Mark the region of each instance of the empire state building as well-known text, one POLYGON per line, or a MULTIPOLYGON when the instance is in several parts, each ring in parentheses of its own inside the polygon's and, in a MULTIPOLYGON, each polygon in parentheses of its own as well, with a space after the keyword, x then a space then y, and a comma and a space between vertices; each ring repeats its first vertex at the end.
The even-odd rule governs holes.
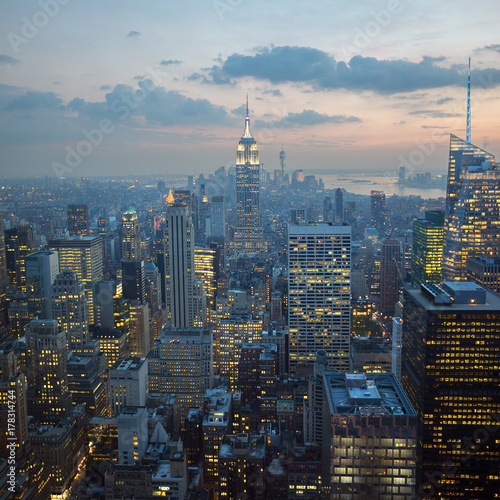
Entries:
POLYGON ((235 244, 237 252, 255 253, 263 250, 263 242, 260 215, 260 186, 259 179, 260 169, 259 154, 256 141, 251 135, 249 113, 247 99, 247 105, 244 134, 238 143, 236 163, 236 192, 237 214, 237 224, 235 234, 235 244))

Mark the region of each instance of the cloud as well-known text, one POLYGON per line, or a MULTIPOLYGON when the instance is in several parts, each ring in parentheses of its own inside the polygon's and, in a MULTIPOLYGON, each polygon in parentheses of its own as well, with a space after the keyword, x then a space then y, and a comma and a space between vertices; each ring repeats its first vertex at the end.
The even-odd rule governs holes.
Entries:
MULTIPOLYGON (((274 84, 291 83, 308 84, 317 89, 342 89, 364 91, 371 91, 383 94, 391 94, 457 85, 463 86, 465 79, 463 67, 444 68, 435 64, 444 61, 443 57, 434 58, 425 56, 417 63, 405 60, 380 60, 373 57, 354 56, 349 62, 337 61, 326 52, 310 47, 288 46, 278 46, 267 48, 261 48, 253 55, 232 54, 221 63, 205 70, 205 74, 195 73, 188 78, 199 80, 203 83, 222 84, 234 84, 237 79, 247 77, 268 81, 274 84)), ((473 77, 488 88, 500 84, 500 69, 486 69, 473 71, 473 77)))
POLYGON ((312 110, 305 110, 300 113, 290 113, 280 120, 267 122, 258 119, 255 123, 257 127, 278 128, 311 126, 328 123, 337 123, 335 124, 354 122, 361 122, 360 118, 353 116, 335 115, 331 116, 326 114, 322 114, 312 110))
POLYGON ((68 108, 79 113, 80 117, 87 117, 96 119, 107 118, 116 121, 123 122, 130 119, 135 120, 142 118, 151 123, 165 125, 231 125, 235 122, 228 114, 224 107, 213 104, 206 99, 194 99, 186 96, 176 91, 169 91, 162 87, 156 86, 149 80, 138 81, 138 88, 133 88, 124 84, 116 85, 111 92, 106 94, 104 102, 87 102, 79 98, 75 98, 68 104, 68 108))
POLYGON ((111 85, 110 85, 104 84, 106 85, 101 85, 100 88, 100 90, 110 90, 112 89, 111 85))
POLYGON ((417 111, 413 111, 409 112, 409 115, 418 116, 427 116, 433 118, 442 118, 461 117, 465 115, 458 113, 450 113, 434 110, 415 110, 417 111))
POLYGON ((439 99, 436 103, 437 105, 441 105, 447 102, 452 101, 455 99, 451 97, 446 97, 439 99))
POLYGON ((4 54, 0 54, 0 65, 7 64, 15 64, 17 63, 21 61, 4 54))
POLYGON ((160 63, 160 65, 167 66, 174 65, 178 65, 183 63, 182 61, 178 60, 162 60, 160 63))
POLYGON ((486 50, 494 51, 500 53, 500 44, 491 44, 477 49, 476 48, 475 52, 486 50))
POLYGON ((141 35, 141 33, 137 31, 131 31, 125 36, 130 37, 137 37, 141 35))
POLYGON ((15 98, 8 102, 4 109, 9 111, 24 110, 31 110, 39 108, 58 109, 64 109, 63 102, 54 92, 43 92, 29 91, 15 98))

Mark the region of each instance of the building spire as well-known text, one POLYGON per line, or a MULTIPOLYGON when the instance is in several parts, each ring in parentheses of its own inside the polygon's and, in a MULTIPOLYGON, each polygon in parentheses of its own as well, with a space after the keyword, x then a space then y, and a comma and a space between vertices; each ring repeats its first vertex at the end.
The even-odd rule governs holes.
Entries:
MULTIPOLYGON (((248 93, 247 91, 246 98, 246 118, 249 118, 249 110, 248 97, 248 93)), ((469 61, 469 73, 470 71, 470 59, 469 61)))
POLYGON ((466 139, 467 143, 471 143, 471 122, 470 101, 470 94, 471 86, 470 88, 471 66, 471 59, 469 56, 468 78, 468 86, 467 107, 467 122, 466 139))
POLYGON ((243 138, 251 138, 250 126, 249 111, 248 98, 248 94, 247 92, 246 105, 246 110, 245 127, 244 131, 243 138))

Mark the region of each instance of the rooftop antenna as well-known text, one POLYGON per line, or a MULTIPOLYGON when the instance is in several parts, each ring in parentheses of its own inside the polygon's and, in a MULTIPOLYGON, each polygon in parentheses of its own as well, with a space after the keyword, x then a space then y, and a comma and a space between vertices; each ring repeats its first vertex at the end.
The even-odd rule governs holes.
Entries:
POLYGON ((469 56, 468 78, 468 87, 467 108, 467 124, 466 139, 467 143, 471 144, 471 123, 470 102, 470 87, 471 65, 471 59, 469 56))
POLYGON ((248 94, 247 92, 246 99, 246 116, 248 119, 249 115, 249 111, 248 98, 248 94))

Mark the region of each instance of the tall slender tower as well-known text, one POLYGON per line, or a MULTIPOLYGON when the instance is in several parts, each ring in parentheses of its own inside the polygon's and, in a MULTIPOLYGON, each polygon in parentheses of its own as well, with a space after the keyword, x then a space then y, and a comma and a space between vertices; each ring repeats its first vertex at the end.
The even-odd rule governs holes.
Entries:
POLYGON ((236 191, 237 213, 237 225, 235 235, 236 250, 240 252, 258 252, 263 249, 262 231, 260 217, 260 188, 259 175, 260 169, 259 154, 256 141, 251 135, 248 102, 247 97, 247 104, 244 133, 238 144, 236 164, 236 191))
POLYGON ((122 224, 122 259, 127 260, 141 260, 141 250, 140 229, 139 220, 136 212, 133 208, 129 208, 123 215, 122 224))
POLYGON ((495 163, 495 156, 470 143, 470 61, 469 59, 466 141, 454 135, 450 135, 450 147, 444 229, 443 276, 444 280, 458 280, 467 278, 467 258, 476 255, 500 255, 500 168, 495 163))
POLYGON ((279 155, 280 164, 281 176, 282 181, 283 181, 286 169, 286 154, 282 144, 282 149, 279 155))
POLYGON ((166 277, 167 311, 173 326, 184 328, 194 326, 195 318, 194 290, 195 272, 194 243, 194 230, 192 220, 188 212, 188 207, 177 199, 174 205, 169 207, 167 211, 166 258, 166 277))

